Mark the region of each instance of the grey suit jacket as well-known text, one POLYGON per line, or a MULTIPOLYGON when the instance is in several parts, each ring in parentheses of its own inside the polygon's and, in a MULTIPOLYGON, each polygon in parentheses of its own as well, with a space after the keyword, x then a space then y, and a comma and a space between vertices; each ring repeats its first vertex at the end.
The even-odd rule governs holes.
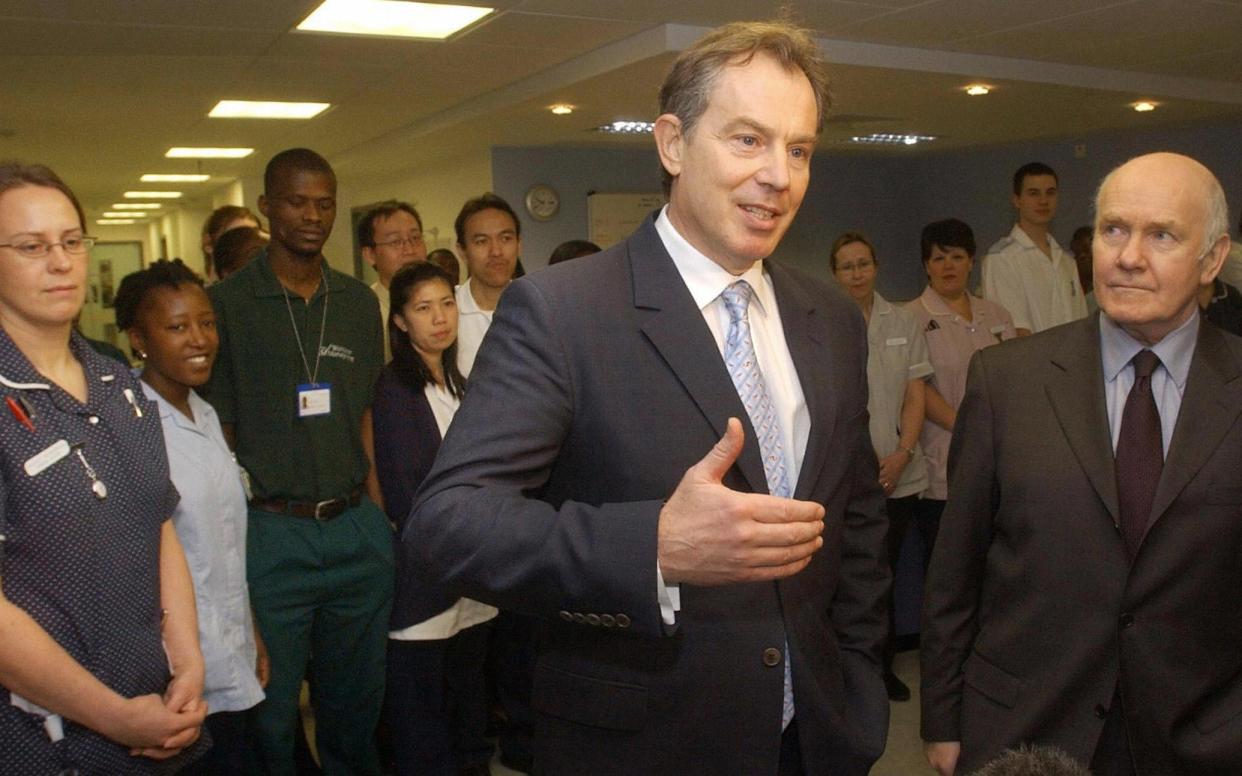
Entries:
POLYGON ((1117 485, 1104 393, 1097 315, 978 353, 973 362, 950 453, 950 492, 927 581, 922 634, 923 738, 963 742, 959 771, 966 774, 1020 741, 1058 745, 1085 763, 1091 756, 1119 681, 1131 745, 1140 774, 1236 774, 1242 771, 1242 621, 1238 603, 1242 574, 1242 340, 1203 323, 1146 536, 1132 565, 1118 529, 1117 485))
POLYGON ((670 774, 775 773, 779 747, 783 668, 769 658, 789 642, 798 718, 808 774, 863 774, 882 751, 887 727, 887 708, 877 656, 886 628, 884 607, 891 578, 885 561, 883 500, 867 430, 864 327, 857 309, 842 293, 769 261, 785 333, 813 423, 795 496, 826 505, 825 543, 806 570, 783 582, 703 588, 683 586, 677 628, 666 634, 656 597, 657 522, 661 507, 682 476, 720 438, 730 415, 744 419, 747 444, 725 484, 740 491, 765 492, 766 483, 755 437, 711 334, 649 219, 632 237, 605 252, 526 276, 507 289, 482 347, 465 397, 403 535, 404 550, 470 596, 544 619, 534 680, 538 761, 548 774, 617 773, 670 774))

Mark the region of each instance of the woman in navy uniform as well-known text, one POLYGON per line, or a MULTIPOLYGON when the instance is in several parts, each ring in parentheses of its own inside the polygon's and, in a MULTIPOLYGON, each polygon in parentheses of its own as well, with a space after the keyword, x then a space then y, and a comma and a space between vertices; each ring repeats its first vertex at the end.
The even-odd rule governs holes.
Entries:
POLYGON ((0 409, 0 774, 137 773, 174 770, 206 744, 197 740, 207 706, 201 699, 204 669, 198 644, 193 592, 184 556, 169 518, 179 498, 170 481, 158 411, 123 365, 96 354, 71 325, 84 303, 89 247, 81 206, 68 188, 49 168, 5 163, 0 166, 0 393, 5 406, 0 409))

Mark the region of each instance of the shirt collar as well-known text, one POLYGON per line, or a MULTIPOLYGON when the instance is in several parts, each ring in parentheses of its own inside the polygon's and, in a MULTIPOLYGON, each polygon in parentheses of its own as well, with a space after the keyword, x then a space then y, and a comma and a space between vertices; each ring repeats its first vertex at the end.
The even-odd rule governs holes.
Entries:
MULTIPOLYGON (((0 326, 0 376, 3 387, 18 390, 52 390, 53 383, 35 369, 31 363, 15 344, 4 329, 0 326)), ((111 388, 123 367, 117 360, 97 354, 81 333, 72 330, 69 343, 72 354, 82 365, 88 384, 88 405, 93 404, 102 393, 100 387, 111 388)))
POLYGON ((676 229, 667 216, 668 205, 664 205, 655 221, 655 227, 678 272, 699 309, 704 309, 719 297, 724 290, 739 280, 746 280, 754 292, 753 300, 759 303, 762 312, 775 309, 775 301, 769 284, 764 279, 763 260, 757 261, 740 276, 733 275, 690 244, 676 229))
POLYGON ((872 315, 885 315, 890 314, 893 308, 892 304, 881 296, 878 292, 873 292, 872 315))
MULTIPOLYGON (((1029 235, 1023 230, 1019 224, 1015 223, 1010 235, 1013 239, 1025 248, 1031 250, 1039 250, 1029 235)), ((1047 236, 1048 237, 1050 249, 1054 254, 1062 250, 1050 231, 1047 236)))
POLYGON ((458 286, 457 305, 460 314, 483 314, 493 312, 482 310, 478 305, 471 290, 472 278, 468 278, 458 286))
POLYGON ((139 382, 145 395, 157 404, 161 420, 171 418, 174 424, 187 430, 203 433, 199 424, 203 423, 208 415, 214 415, 214 409, 191 388, 187 399, 195 419, 188 418, 175 408, 150 385, 141 379, 139 370, 135 369, 135 377, 139 382))
MULTIPOLYGON (((920 298, 924 306, 931 315, 938 316, 960 317, 931 286, 927 285, 920 298)), ((980 306, 974 302, 978 299, 966 291, 973 317, 978 318, 981 313, 980 306)))
MULTIPOLYGON (((1159 358, 1161 363, 1180 389, 1184 389, 1195 347, 1200 318, 1197 306, 1189 319, 1150 348, 1159 358)), ((1099 315, 1102 362, 1104 379, 1111 384, 1139 351, 1149 347, 1135 339, 1104 313, 1099 315)))
MULTIPOLYGON (((252 288, 256 297, 285 296, 286 290, 277 277, 271 267, 268 252, 266 246, 248 265, 238 273, 250 270, 252 274, 252 288), (250 269, 250 265, 254 265, 254 269, 250 269)), ((341 291, 341 283, 325 259, 321 259, 322 272, 329 292, 341 291)), ((312 301, 324 294, 324 283, 321 283, 311 298, 312 301)))

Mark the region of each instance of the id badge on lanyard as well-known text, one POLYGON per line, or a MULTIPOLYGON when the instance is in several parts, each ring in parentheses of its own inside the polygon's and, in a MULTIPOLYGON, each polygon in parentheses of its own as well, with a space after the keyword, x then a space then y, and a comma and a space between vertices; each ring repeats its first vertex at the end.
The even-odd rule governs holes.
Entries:
POLYGON ((331 414, 331 383, 318 382, 297 385, 297 401, 298 417, 302 418, 326 415, 331 414))

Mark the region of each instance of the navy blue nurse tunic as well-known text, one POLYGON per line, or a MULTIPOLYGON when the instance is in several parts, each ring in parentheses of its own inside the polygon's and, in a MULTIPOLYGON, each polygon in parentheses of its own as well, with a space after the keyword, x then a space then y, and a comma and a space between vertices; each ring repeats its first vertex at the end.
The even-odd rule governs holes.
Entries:
MULTIPOLYGON (((6 599, 24 610, 79 663, 110 688, 127 697, 163 692, 171 676, 162 644, 159 563, 161 526, 173 513, 178 497, 171 483, 158 410, 123 366, 94 352, 80 335, 73 333, 70 348, 85 370, 89 397, 84 405, 39 374, 0 328, 0 482, 0 579, 6 599), (33 431, 20 419, 28 408, 33 431), (11 397, 22 412, 9 407, 11 397)), ((130 756, 126 748, 65 719, 63 739, 53 743, 40 715, 17 708, 8 689, 0 684, 0 774, 39 775, 65 771, 86 774, 146 773, 159 767, 154 761, 130 756)))

